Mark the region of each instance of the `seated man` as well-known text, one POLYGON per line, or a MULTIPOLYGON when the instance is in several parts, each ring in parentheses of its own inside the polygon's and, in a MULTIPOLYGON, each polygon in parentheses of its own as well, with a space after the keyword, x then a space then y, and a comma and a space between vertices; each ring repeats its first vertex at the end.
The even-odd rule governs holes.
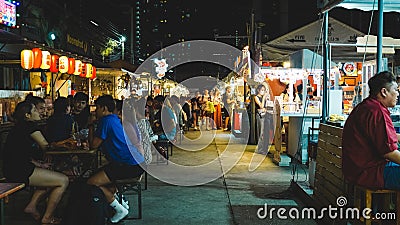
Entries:
MULTIPOLYGON (((100 169, 88 179, 87 183, 93 185, 98 186, 104 193, 107 200, 116 212, 112 218, 110 219, 112 223, 116 223, 123 219, 128 214, 128 210, 116 200, 114 195, 117 188, 112 183, 117 180, 136 177, 140 176, 144 171, 144 159, 143 154, 139 152, 140 146, 135 142, 138 140, 139 134, 135 133, 139 129, 132 127, 135 129, 125 130, 124 129, 118 116, 113 113, 115 106, 115 100, 109 95, 105 95, 98 98, 95 103, 96 105, 96 116, 99 121, 97 128, 93 136, 92 133, 92 127, 89 125, 89 140, 91 148, 96 148, 101 147, 101 150, 105 155, 109 163, 100 169), (126 132, 128 138, 129 144, 125 138, 124 130, 126 132)), ((132 121, 129 125, 135 126, 137 121, 132 121)))
POLYGON ((396 78, 391 72, 384 71, 377 74, 368 80, 368 85, 370 90, 369 97, 364 100, 353 109, 344 126, 342 143, 343 151, 342 161, 343 167, 343 173, 346 180, 354 184, 365 187, 383 189, 395 189, 400 190, 400 153, 397 146, 398 138, 391 120, 388 107, 395 107, 399 93, 396 78))

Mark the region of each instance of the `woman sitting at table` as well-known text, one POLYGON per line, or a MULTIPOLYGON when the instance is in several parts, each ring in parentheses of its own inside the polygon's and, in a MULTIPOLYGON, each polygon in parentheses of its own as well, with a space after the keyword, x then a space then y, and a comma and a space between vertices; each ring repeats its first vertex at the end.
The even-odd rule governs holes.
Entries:
POLYGON ((71 108, 66 97, 60 97, 55 100, 53 104, 54 108, 54 112, 52 116, 50 116, 48 120, 47 125, 46 135, 47 139, 50 143, 65 140, 72 137, 73 132, 75 132, 74 125, 74 121, 70 114, 71 108))
POLYGON ((53 214, 59 202, 69 183, 67 175, 46 169, 51 165, 45 163, 41 163, 32 159, 32 153, 35 147, 44 150, 48 147, 48 143, 34 122, 40 120, 39 113, 34 105, 25 101, 19 103, 16 107, 13 117, 16 121, 15 125, 8 135, 4 148, 3 172, 7 182, 21 182, 34 187, 38 187, 33 194, 32 199, 25 208, 24 212, 32 215, 35 220, 41 220, 41 224, 58 224, 62 221, 58 218, 55 218, 53 214), (42 218, 37 208, 37 203, 46 192, 50 191, 45 212, 42 218))

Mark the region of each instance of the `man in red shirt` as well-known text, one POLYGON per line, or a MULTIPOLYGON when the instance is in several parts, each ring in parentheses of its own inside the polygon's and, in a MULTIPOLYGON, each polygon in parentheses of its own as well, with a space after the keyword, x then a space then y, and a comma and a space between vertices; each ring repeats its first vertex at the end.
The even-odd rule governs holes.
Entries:
POLYGON ((395 107, 399 93, 396 78, 391 72, 385 71, 377 74, 368 80, 368 85, 370 90, 369 97, 356 106, 348 117, 344 126, 342 143, 343 151, 342 161, 343 167, 343 173, 346 180, 357 185, 373 188, 400 189, 400 153, 397 148, 398 138, 390 117, 390 113, 387 107, 395 107))

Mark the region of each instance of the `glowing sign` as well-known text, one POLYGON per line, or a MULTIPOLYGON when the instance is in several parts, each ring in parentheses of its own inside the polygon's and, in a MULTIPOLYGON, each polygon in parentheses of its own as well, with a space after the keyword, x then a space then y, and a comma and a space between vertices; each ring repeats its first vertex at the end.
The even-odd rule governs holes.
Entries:
POLYGON ((0 23, 5 25, 8 26, 12 27, 16 26, 16 5, 8 1, 2 0, 0 0, 0 23))

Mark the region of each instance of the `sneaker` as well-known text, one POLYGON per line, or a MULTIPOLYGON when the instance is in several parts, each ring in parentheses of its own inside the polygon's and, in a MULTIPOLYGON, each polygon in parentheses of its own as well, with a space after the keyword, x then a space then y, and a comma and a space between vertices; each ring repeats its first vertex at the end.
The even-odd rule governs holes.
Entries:
POLYGON ((122 195, 122 202, 120 201, 118 195, 116 194, 114 194, 115 199, 117 199, 117 201, 121 203, 121 204, 125 209, 129 210, 130 206, 129 208, 129 201, 127 200, 126 199, 124 195, 122 195))
POLYGON ((115 211, 117 212, 113 215, 114 216, 110 218, 110 222, 113 223, 117 223, 119 222, 128 215, 129 211, 127 209, 123 208, 119 211, 115 211))
POLYGON ((197 125, 195 128, 194 126, 194 130, 198 130, 198 129, 197 125))

